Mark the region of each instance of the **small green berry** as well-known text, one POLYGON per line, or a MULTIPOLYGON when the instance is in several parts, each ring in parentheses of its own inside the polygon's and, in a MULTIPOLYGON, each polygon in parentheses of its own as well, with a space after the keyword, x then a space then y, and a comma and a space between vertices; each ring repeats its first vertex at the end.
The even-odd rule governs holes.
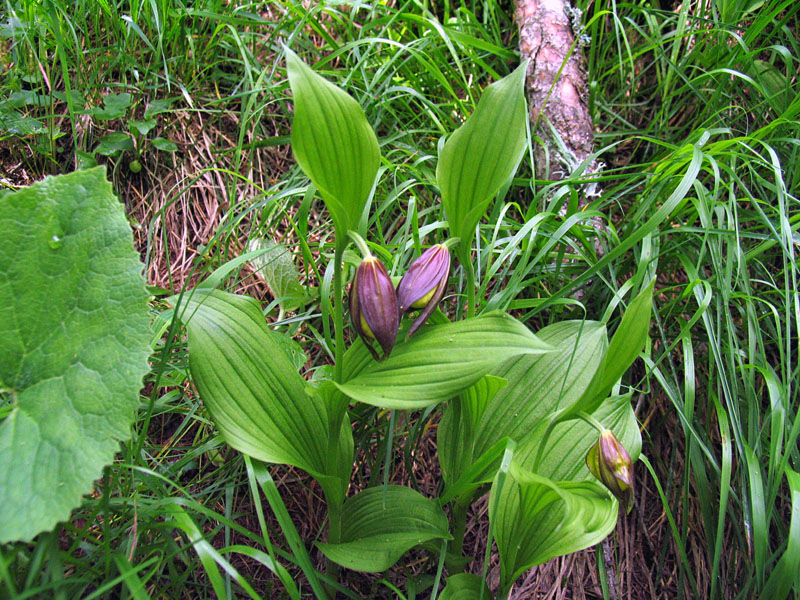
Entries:
POLYGON ((134 160, 129 163, 129 169, 132 173, 137 174, 142 170, 142 166, 140 162, 138 160, 134 160))

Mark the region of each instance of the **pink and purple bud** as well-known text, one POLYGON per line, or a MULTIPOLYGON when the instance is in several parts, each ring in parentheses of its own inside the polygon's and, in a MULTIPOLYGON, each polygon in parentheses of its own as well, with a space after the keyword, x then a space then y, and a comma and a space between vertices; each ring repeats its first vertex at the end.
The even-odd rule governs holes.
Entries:
POLYGON ((597 443, 591 447, 586 456, 586 464, 590 471, 622 504, 629 513, 633 505, 634 493, 633 467, 628 453, 610 430, 604 430, 601 434, 597 443))
POLYGON ((410 337, 425 321, 437 306, 443 295, 447 284, 450 266, 450 253, 446 246, 437 244, 425 251, 409 268, 399 283, 397 291, 399 310, 400 314, 415 309, 423 309, 414 322, 409 332, 410 337))
POLYGON ((394 287, 384 265, 375 257, 370 256, 362 261, 357 270, 350 292, 350 309, 352 324, 376 360, 383 360, 389 356, 395 343, 399 325, 398 301, 394 287), (379 357, 371 342, 372 338, 377 340, 383 351, 383 358, 379 357))

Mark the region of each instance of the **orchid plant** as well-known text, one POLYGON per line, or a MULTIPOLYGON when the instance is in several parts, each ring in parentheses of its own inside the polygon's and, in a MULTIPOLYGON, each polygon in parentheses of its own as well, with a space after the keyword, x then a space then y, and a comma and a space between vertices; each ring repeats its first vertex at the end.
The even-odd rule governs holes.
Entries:
POLYGON ((477 312, 470 240, 492 201, 513 176, 528 145, 523 87, 526 64, 485 90, 473 114, 442 145, 435 177, 447 223, 447 236, 419 254, 396 286, 380 258, 371 252, 362 218, 376 185, 380 154, 377 138, 356 100, 316 73, 287 48, 287 70, 294 102, 292 145, 295 158, 323 200, 334 223, 332 333, 326 341, 335 356, 332 379, 304 377, 294 365, 279 334, 269 328, 255 299, 220 291, 207 284, 171 299, 175 316, 187 326, 191 375, 212 420, 229 445, 244 454, 262 483, 270 478, 262 463, 288 464, 304 470, 320 484, 328 507, 327 541, 315 543, 330 563, 324 576, 309 566, 305 572, 318 598, 335 595, 337 567, 373 572, 387 570, 410 548, 421 547, 436 553, 449 576, 440 597, 490 597, 484 579, 463 572, 469 558, 462 556, 467 507, 489 491, 490 537, 496 541, 501 568, 498 598, 506 598, 516 577, 533 565, 598 543, 611 532, 617 520, 620 499, 629 510, 633 491, 632 465, 640 450, 640 437, 629 394, 619 394, 618 381, 647 343, 653 287, 642 282, 640 293, 630 301, 610 342, 604 321, 564 321, 534 332, 504 311, 477 312), (352 409, 358 402, 398 412, 440 406, 437 441, 443 484, 438 497, 430 498, 409 487, 385 484, 349 493, 354 457, 352 409), (438 307, 449 285, 452 252, 466 282, 466 318, 453 321, 438 307), (363 258, 350 281, 349 309, 352 343, 345 347, 344 290, 350 278, 344 267, 343 255, 352 242, 363 258))

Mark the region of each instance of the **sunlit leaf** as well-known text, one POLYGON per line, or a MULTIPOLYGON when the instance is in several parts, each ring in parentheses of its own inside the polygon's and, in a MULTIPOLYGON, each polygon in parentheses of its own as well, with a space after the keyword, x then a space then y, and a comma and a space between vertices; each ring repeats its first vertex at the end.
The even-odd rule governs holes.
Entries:
POLYGON ((515 172, 524 152, 527 137, 526 130, 527 111, 523 88, 527 62, 508 76, 486 88, 473 114, 446 142, 441 152, 437 166, 436 177, 452 236, 466 241, 472 238, 475 226, 485 212, 490 201, 515 172))
POLYGON ((556 482, 524 470, 512 462, 508 469, 507 477, 502 478, 499 471, 492 488, 489 504, 489 515, 498 549, 501 567, 501 589, 507 589, 514 580, 528 568, 545 562, 551 558, 572 553, 600 542, 612 531, 617 521, 618 503, 599 484, 591 482, 556 482))
MULTIPOLYGON (((268 328, 257 302, 251 298, 212 290, 196 290, 185 294, 178 311, 188 330, 190 371, 201 397, 217 427, 232 447, 259 460, 296 466, 305 470, 319 481, 329 498, 343 498, 349 479, 353 448, 352 434, 347 420, 342 425, 336 461, 328 461, 328 421, 324 406, 307 395, 303 378, 298 373, 275 333, 268 328)), ((176 303, 177 296, 167 300, 176 303)))
POLYGON ((355 229, 375 180, 379 163, 380 153, 376 136, 359 104, 345 92, 313 71, 295 54, 287 48, 287 70, 294 101, 294 113, 291 136, 293 153, 298 163, 320 192, 332 216, 337 230, 345 234, 348 229, 355 229))
POLYGON ((384 361, 370 363, 353 378, 338 386, 343 393, 355 400, 380 407, 408 409, 425 407, 448 399, 468 388, 507 359, 524 354, 543 354, 551 349, 518 321, 504 313, 492 312, 467 320, 424 328, 418 331, 412 339, 397 343, 390 357, 384 361))
POLYGON ((575 414, 580 411, 591 412, 601 404, 611 391, 613 386, 631 365, 642 350, 648 339, 654 282, 653 280, 642 292, 633 299, 624 314, 620 324, 615 333, 603 358, 602 364, 598 367, 590 384, 578 401, 574 402, 564 416, 575 414))
POLYGON ((0 386, 13 402, 10 412, 0 426, 0 542, 29 539, 68 517, 119 449, 119 441, 129 438, 150 350, 150 329, 142 267, 123 208, 106 179, 103 167, 51 178, 19 191, 0 195, 0 386))

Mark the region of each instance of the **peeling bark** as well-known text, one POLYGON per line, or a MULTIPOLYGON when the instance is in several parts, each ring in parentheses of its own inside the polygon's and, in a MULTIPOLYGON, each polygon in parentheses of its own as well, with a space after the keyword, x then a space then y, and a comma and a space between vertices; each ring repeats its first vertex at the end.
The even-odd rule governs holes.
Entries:
MULTIPOLYGON (((588 89, 584 64, 580 46, 576 45, 574 22, 580 18, 565 0, 517 0, 515 15, 519 29, 521 57, 530 59, 526 82, 527 93, 533 130, 544 142, 535 146, 536 176, 541 179, 558 180, 570 175, 593 151, 594 128, 588 106, 588 89)), ((591 164, 584 172, 591 173, 599 170, 600 164, 591 164)), ((593 190, 584 190, 591 196, 597 193, 593 190)))

